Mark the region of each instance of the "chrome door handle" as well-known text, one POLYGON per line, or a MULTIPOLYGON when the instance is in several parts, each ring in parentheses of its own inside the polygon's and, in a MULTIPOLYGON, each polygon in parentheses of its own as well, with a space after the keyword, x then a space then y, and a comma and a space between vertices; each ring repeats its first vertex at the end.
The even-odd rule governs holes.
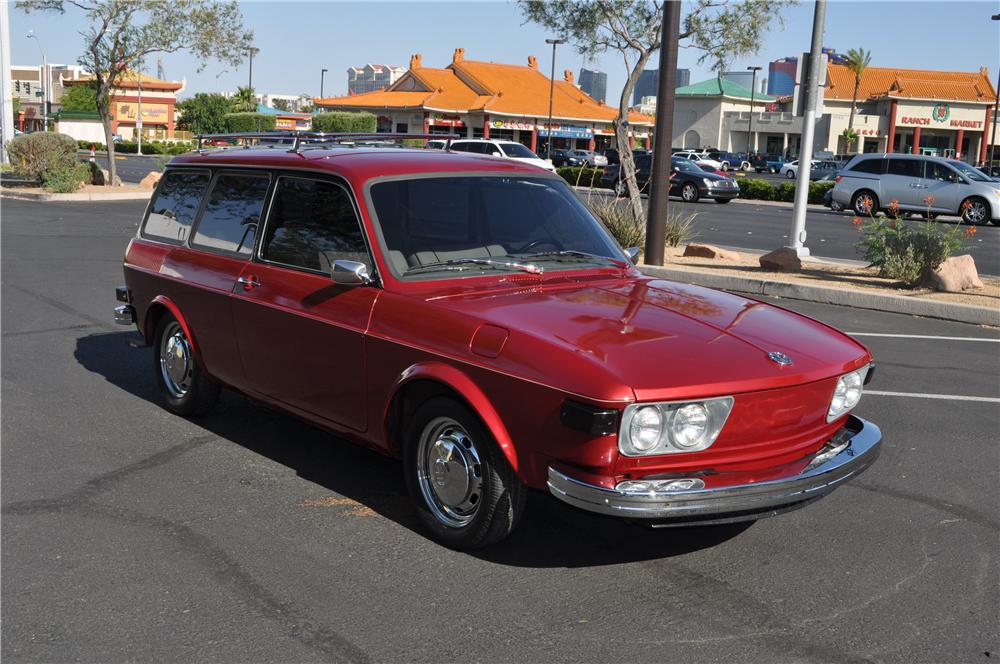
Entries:
POLYGON ((241 276, 237 279, 237 283, 242 285, 244 291, 248 291, 260 286, 260 282, 257 279, 255 275, 249 275, 245 277, 241 276))

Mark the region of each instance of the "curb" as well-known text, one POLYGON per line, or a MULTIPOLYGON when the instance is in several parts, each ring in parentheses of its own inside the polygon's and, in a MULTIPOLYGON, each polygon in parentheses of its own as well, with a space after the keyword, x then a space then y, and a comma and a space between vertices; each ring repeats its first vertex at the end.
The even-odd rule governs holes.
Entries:
POLYGON ((141 192, 97 193, 54 193, 12 192, 0 189, 0 197, 18 200, 50 202, 49 201, 75 202, 92 201, 112 201, 147 200, 151 197, 153 190, 141 192))
POLYGON ((960 322, 979 325, 1000 326, 1000 309, 936 301, 921 300, 911 297, 805 284, 801 284, 748 277, 707 273, 690 270, 640 264, 638 268, 643 274, 716 289, 801 300, 960 322))

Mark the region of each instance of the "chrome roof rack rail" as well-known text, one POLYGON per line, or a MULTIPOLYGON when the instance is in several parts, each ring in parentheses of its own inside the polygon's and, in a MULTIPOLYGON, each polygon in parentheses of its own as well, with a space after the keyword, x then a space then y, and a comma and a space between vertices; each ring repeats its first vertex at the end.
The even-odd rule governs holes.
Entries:
POLYGON ((271 131, 267 132, 246 132, 203 134, 196 135, 198 154, 203 152, 203 140, 220 140, 242 142, 244 147, 249 147, 252 142, 258 142, 262 139, 276 140, 274 146, 292 145, 287 152, 298 153, 309 146, 320 147, 324 144, 351 143, 366 143, 388 141, 417 140, 446 140, 446 150, 450 148, 451 140, 462 138, 457 134, 428 134, 361 132, 339 132, 335 133, 292 131, 271 131))

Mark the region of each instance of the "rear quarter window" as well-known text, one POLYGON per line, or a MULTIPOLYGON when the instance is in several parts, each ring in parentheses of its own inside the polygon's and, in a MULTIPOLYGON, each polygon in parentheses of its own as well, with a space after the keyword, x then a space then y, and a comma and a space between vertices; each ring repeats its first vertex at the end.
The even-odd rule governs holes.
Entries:
POLYGON ((178 243, 185 243, 192 224, 206 192, 211 177, 208 171, 168 171, 151 202, 149 214, 144 224, 141 235, 144 237, 178 243))
POLYGON ((854 164, 849 170, 853 172, 873 174, 879 174, 882 170, 882 159, 863 159, 854 164))
POLYGON ((265 198, 270 184, 270 176, 265 174, 221 173, 216 179, 192 239, 192 245, 225 252, 249 255, 253 249, 255 233, 260 220, 265 198))

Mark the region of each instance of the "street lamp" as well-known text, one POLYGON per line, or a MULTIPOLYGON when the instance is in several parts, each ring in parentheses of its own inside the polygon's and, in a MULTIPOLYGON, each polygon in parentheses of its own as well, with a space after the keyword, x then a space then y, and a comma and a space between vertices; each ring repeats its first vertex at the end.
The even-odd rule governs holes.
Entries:
POLYGON ((550 91, 549 108, 547 132, 547 158, 551 160, 552 123, 554 88, 555 59, 556 53, 556 46, 565 43, 565 39, 546 39, 545 42, 552 45, 552 59, 550 85, 550 91))
POLYGON ((752 72, 752 79, 750 105, 750 110, 748 131, 747 155, 749 160, 751 151, 752 129, 754 105, 755 83, 756 73, 763 68, 759 66, 748 66, 747 70, 752 72))
POLYGON ((324 98, 324 81, 325 73, 329 70, 324 67, 321 71, 321 76, 320 99, 324 98))
POLYGON ((25 37, 35 39, 42 57, 42 74, 40 80, 43 90, 42 110, 43 118, 43 131, 47 131, 48 127, 48 121, 47 116, 50 82, 48 72, 47 60, 41 45, 40 40, 33 30, 30 30, 25 37))
POLYGON ((256 54, 260 52, 260 49, 255 47, 250 47, 248 51, 249 53, 249 69, 248 88, 253 89, 252 80, 252 73, 253 59, 256 54))
MULTIPOLYGON (((998 110, 1000 110, 1000 70, 998 70, 998 79, 994 109, 993 114, 993 122, 991 142, 990 161, 986 171, 991 172, 992 168, 992 163, 996 158, 997 147, 996 142, 997 120, 998 110)), ((995 14, 990 18, 995 21, 1000 21, 1000 14, 995 14)), ((985 139, 985 131, 984 136, 985 139)))

